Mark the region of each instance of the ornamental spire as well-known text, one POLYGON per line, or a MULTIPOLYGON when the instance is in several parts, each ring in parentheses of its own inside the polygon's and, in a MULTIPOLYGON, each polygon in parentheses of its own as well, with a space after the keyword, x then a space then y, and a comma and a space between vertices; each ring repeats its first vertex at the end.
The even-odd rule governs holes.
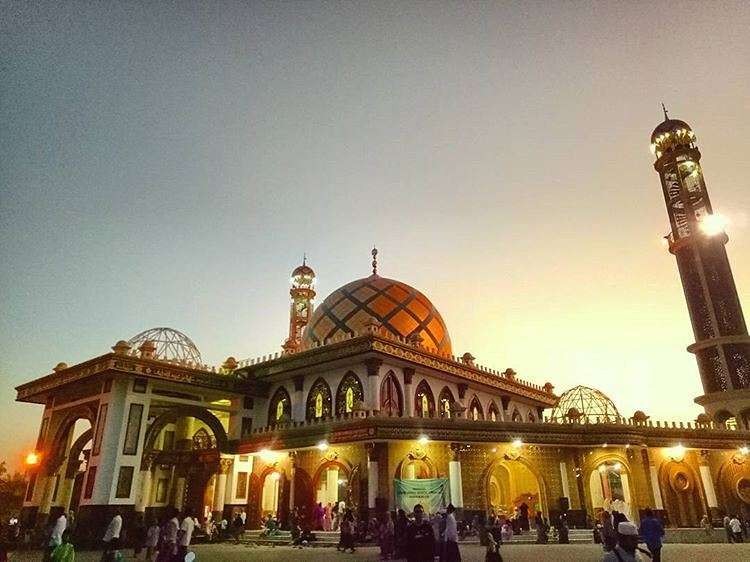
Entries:
POLYGON ((664 103, 662 101, 661 105, 663 110, 665 121, 669 120, 668 111, 667 111, 664 103))
POLYGON ((377 257, 378 251, 376 247, 374 246, 371 253, 373 259, 372 262, 372 271, 373 275, 377 275, 377 257))

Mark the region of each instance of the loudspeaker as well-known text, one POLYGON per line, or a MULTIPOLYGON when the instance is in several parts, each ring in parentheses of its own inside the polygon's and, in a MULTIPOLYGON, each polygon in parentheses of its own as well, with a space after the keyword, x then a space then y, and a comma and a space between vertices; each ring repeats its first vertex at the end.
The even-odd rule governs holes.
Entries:
POLYGON ((559 498, 558 502, 559 508, 560 511, 564 512, 569 510, 570 508, 570 502, 568 497, 563 496, 559 498))

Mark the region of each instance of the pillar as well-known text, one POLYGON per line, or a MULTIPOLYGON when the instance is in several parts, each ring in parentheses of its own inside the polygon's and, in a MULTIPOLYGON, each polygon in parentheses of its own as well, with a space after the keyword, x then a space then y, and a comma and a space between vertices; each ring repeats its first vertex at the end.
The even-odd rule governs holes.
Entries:
POLYGON ((216 474, 214 488, 214 495, 212 505, 212 512, 214 520, 218 521, 222 520, 225 503, 225 499, 227 488, 227 476, 232 467, 233 463, 232 458, 221 458, 219 462, 219 472, 216 474))
POLYGON ((38 519, 39 523, 46 524, 46 516, 48 516, 51 510, 52 501, 57 475, 47 475, 43 477, 43 490, 39 507, 39 513, 42 517, 42 519, 38 519))
POLYGON ((375 358, 366 359, 365 361, 368 382, 367 383, 368 391, 367 410, 380 411, 380 367, 382 364, 382 360, 375 358))
POLYGON ((403 369, 404 381, 404 386, 403 384, 404 391, 403 395, 404 403, 404 415, 407 417, 413 417, 414 397, 412 391, 412 384, 413 376, 415 373, 415 369, 410 367, 406 367, 403 369))
POLYGON ((655 465, 652 457, 648 449, 644 448, 642 451, 642 459, 644 466, 647 470, 651 486, 653 505, 655 509, 660 510, 664 509, 662 497, 659 483, 657 467, 655 465))
POLYGON ((295 503, 295 480, 296 468, 297 454, 294 450, 289 453, 290 465, 289 494, 289 512, 292 513, 294 509, 295 503))
POLYGON ((570 493, 566 462, 562 461, 560 463, 560 469, 562 488, 562 495, 570 500, 570 493))
POLYGON ((463 500, 462 479, 460 457, 460 449, 461 445, 457 443, 451 443, 451 459, 449 462, 449 481, 451 502, 456 509, 463 508, 464 503, 463 500))
POLYGON ((294 378, 294 396, 292 400, 291 411, 292 420, 297 421, 304 421, 306 416, 305 410, 306 406, 304 394, 304 376, 301 375, 294 378))
POLYGON ((720 514, 713 480, 708 462, 709 451, 705 450, 700 451, 699 464, 699 472, 702 484, 705 492, 705 496, 709 513, 707 514, 712 518, 719 518, 720 514))
POLYGON ((186 488, 186 470, 182 467, 179 466, 175 468, 174 474, 175 480, 173 501, 172 504, 178 511, 182 511, 184 504, 184 499, 186 488))
POLYGON ((153 478, 153 473, 150 464, 140 471, 140 489, 136 496, 135 511, 143 513, 148 505, 151 493, 153 478))
POLYGON ((374 443, 367 444, 368 461, 367 468, 368 496, 368 509, 373 510, 376 506, 376 501, 378 489, 379 469, 374 443))

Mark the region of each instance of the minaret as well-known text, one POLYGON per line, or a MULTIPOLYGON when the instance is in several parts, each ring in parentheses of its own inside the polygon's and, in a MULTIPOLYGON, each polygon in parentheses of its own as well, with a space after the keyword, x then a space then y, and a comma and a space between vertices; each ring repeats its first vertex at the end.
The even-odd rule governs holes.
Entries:
POLYGON ((314 290, 315 273, 306 263, 306 257, 303 257, 303 265, 296 267, 292 273, 290 294, 291 298, 289 329, 288 337, 282 347, 287 354, 298 350, 302 337, 302 333, 312 314, 313 310, 312 302, 316 294, 314 290))
POLYGON ((724 219, 713 212, 700 165, 700 154, 693 131, 685 122, 669 118, 665 109, 665 119, 654 131, 651 137, 651 148, 656 158, 654 166, 660 177, 672 231, 666 237, 670 252, 675 255, 696 342, 688 347, 688 351, 695 354, 705 394, 695 399, 715 421, 747 427, 750 420, 750 341, 725 247, 728 237, 724 231, 724 219))

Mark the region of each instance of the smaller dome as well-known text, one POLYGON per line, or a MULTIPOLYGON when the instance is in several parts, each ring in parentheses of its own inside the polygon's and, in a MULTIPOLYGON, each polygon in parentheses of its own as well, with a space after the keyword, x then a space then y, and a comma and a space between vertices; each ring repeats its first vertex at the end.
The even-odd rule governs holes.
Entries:
POLYGON ((695 135, 692 129, 686 122, 676 119, 666 119, 656 127, 651 136, 651 150, 658 159, 664 153, 677 148, 689 148, 693 147, 695 140, 695 135))
POLYGON ((292 277, 304 277, 302 276, 314 277, 315 275, 314 271, 310 267, 304 264, 295 268, 292 273, 292 277))
POLYGON ((198 365, 202 363, 201 355, 197 347, 189 337, 180 331, 171 328, 163 327, 159 327, 143 331, 130 339, 127 343, 134 349, 138 349, 144 344, 149 343, 155 346, 154 358, 167 361, 188 362, 198 365))
POLYGON ((636 422, 642 423, 648 420, 649 416, 644 413, 644 412, 640 410, 636 410, 633 415, 632 419, 636 422))
POLYGON ((563 422, 577 418, 591 422, 618 422, 620 415, 614 403, 603 393, 596 389, 580 385, 564 392, 560 397, 557 404, 553 409, 550 416, 551 421, 563 422))

